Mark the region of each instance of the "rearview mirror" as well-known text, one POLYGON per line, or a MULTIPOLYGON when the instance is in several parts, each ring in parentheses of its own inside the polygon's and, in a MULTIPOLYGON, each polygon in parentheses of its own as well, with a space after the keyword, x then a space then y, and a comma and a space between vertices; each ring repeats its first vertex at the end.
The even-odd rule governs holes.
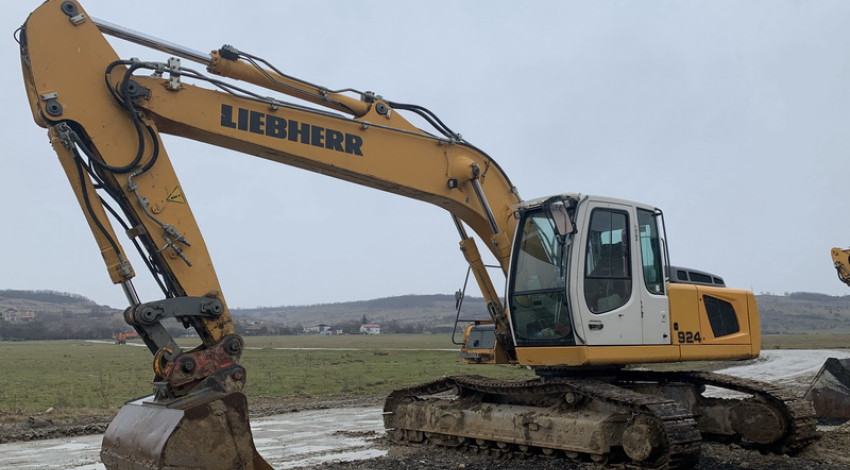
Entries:
POLYGON ((552 198, 544 204, 544 210, 549 218, 553 221, 556 233, 562 244, 566 240, 567 236, 573 233, 575 229, 568 212, 567 207, 562 199, 558 198, 552 198))
POLYGON ((564 236, 573 233, 574 228, 565 207, 562 204, 557 206, 557 210, 552 210, 551 216, 555 224, 556 230, 558 234, 564 236))

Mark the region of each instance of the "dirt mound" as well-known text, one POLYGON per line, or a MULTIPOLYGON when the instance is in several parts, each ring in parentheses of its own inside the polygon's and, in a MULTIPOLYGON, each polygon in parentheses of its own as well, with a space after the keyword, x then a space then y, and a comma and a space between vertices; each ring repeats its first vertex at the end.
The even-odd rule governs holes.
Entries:
POLYGON ((53 417, 49 415, 39 415, 23 417, 17 417, 13 420, 8 417, 0 423, 0 443, 58 438, 63 437, 99 434, 104 432, 111 418, 111 414, 100 414, 102 415, 78 416, 69 416, 53 417))

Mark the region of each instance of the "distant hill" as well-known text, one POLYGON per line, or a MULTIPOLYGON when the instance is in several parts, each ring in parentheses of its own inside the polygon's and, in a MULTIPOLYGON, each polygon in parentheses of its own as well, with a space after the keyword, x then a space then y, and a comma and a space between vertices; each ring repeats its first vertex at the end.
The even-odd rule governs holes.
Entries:
POLYGON ((788 333, 850 333, 850 296, 831 296, 817 293, 795 292, 784 296, 772 295, 757 295, 756 298, 760 313, 763 333, 767 334, 788 333))
POLYGON ((76 294, 59 292, 47 290, 32 291, 26 290, 0 290, 0 306, 5 309, 19 306, 23 308, 29 308, 36 307, 43 311, 51 311, 56 312, 69 309, 82 311, 97 306, 95 302, 85 297, 76 294))
MULTIPOLYGON (((334 325, 342 322, 361 319, 364 315, 371 322, 384 323, 391 321, 406 323, 410 322, 447 325, 453 323, 455 316, 455 296, 443 295, 408 295, 374 300, 305 306, 269 307, 250 309, 237 309, 233 311, 235 317, 281 324, 299 324, 305 326, 324 324, 334 325)), ((850 296, 832 296, 816 293, 797 292, 784 295, 755 295, 761 318, 762 330, 765 334, 850 333, 850 296)), ((468 298, 464 299, 463 317, 487 318, 486 307, 482 298, 468 298)))
POLYGON ((122 311, 99 304, 85 297, 75 294, 44 290, 37 291, 15 290, 0 290, 0 338, 11 339, 83 339, 108 338, 116 331, 126 331, 130 328, 124 322, 121 315, 122 311))
MULTIPOLYGON (((402 324, 415 323, 449 326, 453 325, 456 315, 456 301, 454 295, 408 295, 361 301, 320 304, 304 306, 265 307, 249 309, 232 309, 235 318, 279 324, 299 324, 307 327, 322 324, 332 325, 353 321, 359 322, 365 318, 369 323, 380 323, 397 322, 402 324)), ((464 299, 462 312, 464 318, 479 319, 487 318, 486 304, 482 298, 468 297, 464 299)))
MULTIPOLYGON (((233 317, 242 331, 270 333, 299 333, 303 328, 325 324, 355 331, 361 322, 380 323, 389 332, 445 331, 453 326, 455 317, 455 299, 453 295, 434 294, 430 295, 407 295, 369 300, 309 305, 232 309, 233 317)), ((98 304, 91 300, 75 294, 46 291, 0 290, 0 338, 30 339, 107 338, 118 331, 129 331, 130 327, 124 323, 121 310, 98 304)), ((756 295, 761 315, 762 331, 767 334, 812 333, 850 333, 850 296, 832 296, 815 293, 798 292, 785 295, 756 295)), ((464 299, 463 318, 487 318, 485 303, 482 298, 468 297, 464 299)))

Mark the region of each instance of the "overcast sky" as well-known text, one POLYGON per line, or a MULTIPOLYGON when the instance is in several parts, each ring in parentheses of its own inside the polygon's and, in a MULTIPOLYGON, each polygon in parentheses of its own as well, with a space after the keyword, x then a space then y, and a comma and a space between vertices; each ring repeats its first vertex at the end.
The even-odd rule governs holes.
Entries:
MULTIPOLYGON (((584 1, 519 2, 279 1, 202 2, 90 0, 82 4, 90 15, 201 51, 216 49, 226 43, 265 58, 287 73, 332 88, 372 90, 391 100, 422 105, 498 161, 525 199, 565 192, 601 194, 650 203, 664 210, 672 263, 717 273, 731 286, 772 293, 811 291, 839 295, 850 294, 831 266, 830 247, 850 245, 847 173, 850 131, 850 1, 584 1)), ((452 293, 462 284, 466 266, 457 248, 458 236, 448 214, 437 207, 183 139, 166 137, 166 144, 206 238, 229 305, 236 307, 312 304, 411 294, 452 293)), ((0 232, 0 289, 48 289, 79 294, 117 308, 127 305, 121 289, 111 284, 81 212, 43 130, 32 122, 19 69, 19 51, 11 35, 40 0, 7 2, 4 15, 2 132, 4 147, 0 169, 0 199, 5 203, 0 232)), ((168 56, 111 40, 121 56, 164 61, 168 56)), ((160 298, 137 261, 137 287, 144 302, 160 298)))

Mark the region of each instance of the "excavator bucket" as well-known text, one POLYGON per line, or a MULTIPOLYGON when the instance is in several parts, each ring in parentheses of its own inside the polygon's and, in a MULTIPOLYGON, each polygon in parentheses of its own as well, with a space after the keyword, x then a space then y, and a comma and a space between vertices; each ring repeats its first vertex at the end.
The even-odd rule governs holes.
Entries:
POLYGON ((108 470, 235 470, 272 470, 271 466, 257 453, 252 436, 247 413, 247 401, 243 393, 205 393, 200 396, 163 402, 154 401, 152 396, 129 402, 123 407, 107 428, 102 444, 101 459, 108 470))
POLYGON ((821 419, 840 419, 845 420, 850 419, 850 359, 828 358, 818 373, 806 394, 805 398, 813 402, 817 417, 821 419))

